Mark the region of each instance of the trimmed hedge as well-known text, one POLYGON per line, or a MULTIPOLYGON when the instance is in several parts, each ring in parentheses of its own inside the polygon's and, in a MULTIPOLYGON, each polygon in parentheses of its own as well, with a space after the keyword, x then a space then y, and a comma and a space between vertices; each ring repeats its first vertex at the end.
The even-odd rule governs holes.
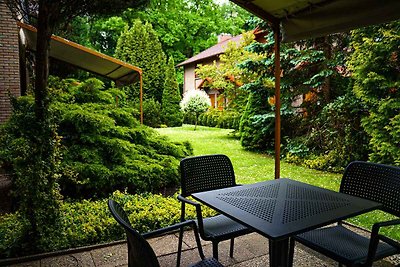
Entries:
MULTIPOLYGON (((198 125, 228 129, 233 129, 238 130, 241 116, 240 112, 233 111, 229 111, 223 110, 221 111, 217 109, 212 109, 200 115, 198 121, 198 125)), ((190 115, 186 114, 184 120, 185 123, 190 124, 195 124, 195 117, 190 115)))
MULTIPOLYGON (((62 220, 59 227, 54 229, 52 237, 47 240, 48 250, 41 252, 46 252, 83 246, 124 239, 125 238, 123 230, 112 217, 107 206, 107 199, 92 201, 86 200, 70 203, 65 201, 61 206, 62 220)), ((177 195, 170 197, 163 197, 162 195, 149 193, 138 195, 132 195, 118 191, 115 191, 112 197, 124 207, 133 226, 137 230, 142 233, 177 223, 180 219, 180 203, 177 199, 177 195)), ((24 232, 27 228, 28 222, 23 220, 18 213, 14 213, 0 216, 0 258, 13 257, 27 255, 30 253, 29 246, 30 248, 29 240, 23 240, 24 232)), ((195 210, 191 207, 187 207, 187 217, 191 218, 195 218, 195 210)), ((203 216, 210 216, 216 213, 208 208, 204 208, 203 216)))

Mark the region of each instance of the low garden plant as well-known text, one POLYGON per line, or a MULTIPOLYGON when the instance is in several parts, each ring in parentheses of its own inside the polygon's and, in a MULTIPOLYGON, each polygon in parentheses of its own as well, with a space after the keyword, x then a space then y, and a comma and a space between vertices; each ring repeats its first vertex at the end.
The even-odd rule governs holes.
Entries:
MULTIPOLYGON (((107 207, 107 199, 93 201, 85 200, 74 202, 65 202, 60 206, 61 222, 57 228, 53 229, 55 234, 46 240, 48 246, 46 251, 52 251, 102 243, 112 241, 125 239, 124 231, 112 216, 107 207)), ((138 195, 133 195, 126 192, 115 191, 112 196, 113 199, 120 203, 127 212, 130 221, 135 229, 142 233, 180 222, 180 208, 181 204, 177 199, 177 195, 166 197, 159 194, 153 194, 149 193, 138 195)), ((24 255, 29 252, 29 243, 24 242, 23 235, 29 223, 18 213, 14 213, 0 216, 0 258, 14 257, 24 255)), ((187 207, 187 218, 195 218, 195 210, 191 207, 187 207)), ((215 215, 215 211, 208 208, 203 208, 203 215, 208 216, 215 215)))

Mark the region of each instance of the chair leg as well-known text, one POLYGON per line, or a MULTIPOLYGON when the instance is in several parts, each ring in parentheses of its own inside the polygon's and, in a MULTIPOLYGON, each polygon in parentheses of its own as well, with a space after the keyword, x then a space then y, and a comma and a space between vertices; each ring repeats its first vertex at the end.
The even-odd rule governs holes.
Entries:
POLYGON ((213 258, 217 259, 218 261, 218 242, 214 242, 216 241, 212 242, 213 250, 213 258))
POLYGON ((202 246, 199 235, 197 227, 194 228, 194 232, 196 243, 198 248, 199 254, 202 260, 206 259, 205 258, 203 251, 202 246))
POLYGON ((181 254, 182 250, 183 236, 183 232, 184 230, 182 226, 180 229, 178 241, 178 245, 177 260, 177 265, 175 266, 180 267, 181 254))
POLYGON ((231 258, 233 257, 234 247, 234 238, 232 238, 230 244, 230 254, 229 254, 231 258))
POLYGON ((294 238, 290 238, 289 243, 289 253, 288 257, 289 259, 288 266, 293 266, 294 254, 295 242, 294 238))

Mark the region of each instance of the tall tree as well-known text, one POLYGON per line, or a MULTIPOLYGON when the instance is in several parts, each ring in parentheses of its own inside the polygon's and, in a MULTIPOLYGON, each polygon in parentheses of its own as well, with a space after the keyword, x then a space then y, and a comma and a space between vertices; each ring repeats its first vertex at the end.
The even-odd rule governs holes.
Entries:
POLYGON ((396 21, 391 23, 359 29, 352 32, 352 45, 354 52, 348 62, 353 72, 354 85, 353 90, 356 95, 362 102, 367 107, 368 113, 362 120, 362 125, 369 136, 370 160, 388 164, 400 164, 400 57, 399 53, 400 43, 400 21, 396 21))
POLYGON ((20 194, 20 206, 22 214, 26 216, 30 223, 30 228, 26 236, 32 241, 32 249, 37 251, 45 246, 46 235, 51 234, 48 226, 58 222, 58 189, 56 181, 56 174, 58 147, 59 142, 51 116, 51 112, 49 108, 50 98, 49 99, 48 80, 50 39, 54 31, 61 25, 70 21, 78 15, 119 13, 129 7, 135 7, 145 4, 147 0, 114 0, 110 1, 100 0, 95 1, 83 0, 5 0, 15 16, 36 26, 37 30, 37 36, 35 60, 35 80, 33 89, 35 98, 35 116, 28 128, 24 128, 25 132, 20 132, 25 138, 28 154, 20 161, 21 165, 25 164, 24 168, 21 168, 15 184, 20 194))
POLYGON ((236 110, 240 112, 245 108, 248 95, 248 92, 241 89, 240 86, 255 79, 255 78, 252 72, 248 72, 244 69, 239 67, 241 63, 247 60, 255 60, 260 59, 263 57, 257 53, 248 51, 245 48, 253 42, 255 37, 252 31, 241 34, 243 35, 239 43, 231 42, 233 41, 228 42, 225 52, 219 56, 219 60, 218 65, 214 60, 214 63, 210 65, 203 65, 196 69, 196 73, 201 79, 205 80, 204 87, 215 89, 220 91, 221 95, 223 95, 225 99, 229 99, 228 108, 236 110))
MULTIPOLYGON (((151 25, 148 23, 143 24, 140 20, 136 20, 132 27, 128 28, 123 32, 118 41, 115 56, 120 59, 139 67, 143 70, 143 86, 144 98, 147 99, 153 98, 160 103, 162 96, 165 78, 166 61, 166 57, 162 49, 161 44, 156 34, 151 25)), ((137 95, 138 90, 137 86, 131 86, 129 92, 129 97, 137 98, 138 94, 137 95)))
POLYGON ((205 0, 201 1, 191 0, 151 0, 147 8, 143 10, 127 10, 122 16, 131 23, 138 18, 145 22, 151 23, 160 39, 164 50, 168 57, 173 57, 176 62, 180 62, 198 53, 215 44, 217 40, 217 35, 221 33, 229 33, 235 35, 240 34, 246 21, 251 16, 248 12, 234 4, 228 2, 223 4, 218 4, 213 0, 205 0))
POLYGON ((181 98, 180 92, 176 78, 175 68, 175 64, 173 59, 171 56, 168 61, 162 99, 162 110, 161 114, 162 118, 162 122, 167 125, 172 127, 181 126, 183 121, 183 114, 181 110, 179 105, 181 98))

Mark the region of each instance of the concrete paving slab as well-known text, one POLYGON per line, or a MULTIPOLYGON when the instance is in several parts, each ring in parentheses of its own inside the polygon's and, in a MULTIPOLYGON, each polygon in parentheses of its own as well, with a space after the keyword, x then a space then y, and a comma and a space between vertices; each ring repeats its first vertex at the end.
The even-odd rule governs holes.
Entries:
MULTIPOLYGON (((176 253, 178 249, 178 237, 173 234, 172 235, 168 235, 160 237, 149 239, 147 240, 150 244, 154 251, 157 256, 165 255, 173 253, 176 253)), ((181 249, 185 250, 190 248, 184 241, 181 249)))
POLYGON ((84 253, 79 253, 60 256, 47 258, 41 260, 41 267, 56 267, 60 266, 65 267, 94 267, 95 265, 90 252, 82 252, 84 253))
MULTIPOLYGON (((192 248, 197 247, 197 243, 196 243, 193 230, 189 230, 184 232, 183 242, 190 248, 192 248)), ((201 241, 202 246, 208 245, 211 244, 211 241, 207 241, 200 239, 201 241)), ((179 232, 174 233, 174 234, 178 239, 179 237, 179 232)))
MULTIPOLYGON (((201 260, 197 249, 188 249, 190 250, 183 251, 181 261, 181 266, 188 266, 192 264, 201 260)), ((171 254, 159 257, 158 259, 161 267, 171 267, 176 266, 177 255, 176 254, 171 254)))
POLYGON ((118 266, 127 265, 128 261, 128 254, 127 243, 123 244, 102 248, 94 250, 91 251, 91 254, 96 267, 111 267, 118 266))
MULTIPOLYGON (((86 266, 90 267, 94 266, 99 267, 126 267, 128 261, 127 246, 125 242, 124 244, 114 245, 107 247, 94 249, 80 253, 74 253, 62 256, 56 256, 42 259, 39 261, 34 261, 18 264, 10 265, 13 267, 39 267, 56 266, 77 267, 86 266)), ((229 252, 230 240, 219 243, 219 260, 224 266, 241 267, 269 266, 268 245, 268 239, 256 233, 252 233, 235 239, 235 243, 234 258, 229 258, 229 252)), ((178 240, 177 233, 149 240, 158 257, 161 267, 171 267, 176 266, 177 255, 176 255, 178 240)), ((307 267, 311 266, 332 267, 337 266, 337 263, 297 243, 294 259, 294 267, 307 267)), ((187 266, 201 260, 198 252, 192 231, 186 231, 185 235, 181 266, 187 266)), ((399 255, 375 263, 373 267, 398 267, 400 262, 399 255)), ((203 250, 207 258, 212 256, 212 247, 211 242, 204 242, 203 250)))

